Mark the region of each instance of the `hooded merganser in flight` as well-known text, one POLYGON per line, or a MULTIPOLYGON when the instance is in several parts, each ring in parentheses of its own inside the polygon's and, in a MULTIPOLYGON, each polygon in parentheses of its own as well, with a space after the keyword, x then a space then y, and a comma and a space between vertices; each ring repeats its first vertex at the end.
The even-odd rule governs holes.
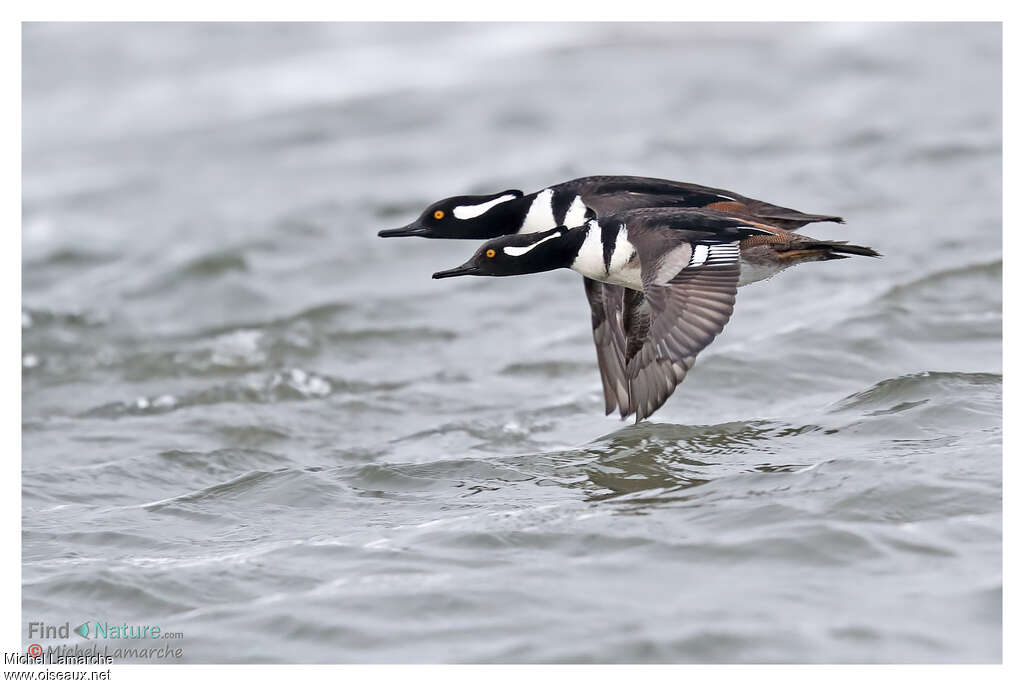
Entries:
POLYGON ((427 207, 416 220, 401 228, 382 230, 377 234, 381 237, 419 236, 429 238, 462 239, 486 239, 508 234, 543 231, 560 226, 579 227, 585 220, 629 209, 652 207, 705 208, 754 219, 787 230, 793 230, 812 222, 844 222, 839 216, 809 214, 746 197, 734 192, 694 184, 654 178, 627 176, 588 176, 557 184, 529 194, 514 189, 492 194, 456 196, 438 201, 427 207))
MULTIPOLYGON (((546 231, 559 226, 576 227, 591 219, 631 209, 648 207, 701 208, 723 212, 779 228, 779 238, 808 223, 822 221, 843 222, 839 216, 809 214, 746 197, 735 192, 688 183, 653 178, 629 176, 588 176, 557 184, 528 195, 517 189, 488 195, 456 196, 433 203, 413 222, 403 227, 380 231, 380 237, 413 236, 456 239, 486 239, 506 235, 546 231)), ((625 407, 618 403, 617 389, 621 384, 622 353, 616 345, 622 336, 623 307, 641 307, 644 295, 639 291, 626 292, 622 286, 605 283, 584 277, 585 291, 591 308, 593 331, 604 392, 606 415, 618 408, 626 416, 625 407)), ((811 248, 804 243, 808 238, 793 239, 791 250, 782 239, 767 244, 754 242, 741 248, 742 285, 767 278, 797 262, 836 258, 835 254, 824 248, 811 248)))
POLYGON ((872 248, 816 240, 770 226, 714 211, 694 209, 643 208, 589 220, 575 229, 562 226, 546 231, 504 236, 485 242, 469 261, 457 268, 435 273, 433 279, 467 275, 504 276, 542 272, 560 268, 572 268, 591 282, 619 286, 618 292, 604 291, 600 301, 602 314, 610 310, 622 313, 620 326, 613 325, 614 319, 595 319, 594 332, 606 394, 611 393, 623 417, 635 413, 637 422, 649 416, 665 402, 695 362, 696 355, 721 332, 732 313, 737 289, 742 282, 741 254, 772 254, 783 262, 845 258, 850 255, 878 255, 872 248), (616 303, 606 301, 618 293, 616 303))

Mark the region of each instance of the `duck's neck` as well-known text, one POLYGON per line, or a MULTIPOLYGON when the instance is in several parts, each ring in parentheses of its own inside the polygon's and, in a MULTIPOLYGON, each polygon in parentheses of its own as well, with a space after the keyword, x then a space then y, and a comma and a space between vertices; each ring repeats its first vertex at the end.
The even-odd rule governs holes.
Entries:
POLYGON ((530 245, 505 247, 506 252, 519 258, 523 273, 534 273, 563 268, 572 268, 577 259, 587 234, 585 228, 568 229, 562 228, 536 233, 538 239, 530 245))
POLYGON ((507 202, 500 203, 476 219, 472 220, 471 237, 488 239, 506 235, 521 233, 530 233, 555 228, 554 224, 549 223, 543 226, 538 226, 536 215, 531 215, 540 192, 521 196, 507 202), (533 227, 528 230, 524 228, 528 224, 533 227))
POLYGON ((578 227, 595 216, 595 212, 587 206, 582 197, 569 188, 557 186, 544 189, 523 198, 524 203, 528 202, 518 234, 543 231, 559 226, 578 227))
POLYGON ((549 188, 527 195, 520 199, 520 210, 523 216, 516 233, 533 233, 547 231, 558 226, 553 209, 554 190, 549 188))
POLYGON ((481 218, 487 223, 484 232, 489 237, 511 234, 525 234, 545 232, 563 225, 571 228, 578 227, 594 216, 594 212, 586 207, 581 197, 570 191, 558 188, 546 188, 498 205, 481 218))

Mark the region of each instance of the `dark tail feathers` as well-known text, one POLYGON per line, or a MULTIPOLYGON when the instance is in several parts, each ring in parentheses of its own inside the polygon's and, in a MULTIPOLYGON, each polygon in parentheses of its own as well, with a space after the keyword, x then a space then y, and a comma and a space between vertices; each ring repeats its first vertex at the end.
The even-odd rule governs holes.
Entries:
POLYGON ((872 248, 858 245, 850 244, 845 241, 815 241, 799 246, 798 250, 808 250, 825 251, 827 256, 823 259, 841 259, 855 255, 873 257, 882 257, 882 254, 872 248))
POLYGON ((810 214, 795 210, 758 201, 749 201, 752 205, 752 212, 753 216, 763 221, 788 231, 793 231, 809 223, 824 222, 845 223, 843 217, 831 215, 810 214))

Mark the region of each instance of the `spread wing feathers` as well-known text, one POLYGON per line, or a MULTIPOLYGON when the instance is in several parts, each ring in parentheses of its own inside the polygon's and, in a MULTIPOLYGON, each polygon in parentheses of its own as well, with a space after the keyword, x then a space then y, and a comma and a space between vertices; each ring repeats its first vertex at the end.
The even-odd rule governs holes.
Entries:
POLYGON ((627 339, 627 351, 633 351, 626 359, 626 372, 630 382, 630 412, 635 412, 637 423, 660 408, 692 367, 696 357, 723 329, 733 311, 740 272, 738 244, 734 243, 691 244, 692 259, 671 278, 663 280, 664 265, 656 254, 640 255, 648 320, 644 335, 639 335, 642 325, 627 339))
POLYGON ((625 365, 626 355, 626 335, 623 320, 624 302, 624 288, 584 278, 585 292, 591 308, 593 335, 604 393, 605 403, 605 413, 609 414, 620 408, 624 411, 629 405, 629 385, 626 375, 625 365))

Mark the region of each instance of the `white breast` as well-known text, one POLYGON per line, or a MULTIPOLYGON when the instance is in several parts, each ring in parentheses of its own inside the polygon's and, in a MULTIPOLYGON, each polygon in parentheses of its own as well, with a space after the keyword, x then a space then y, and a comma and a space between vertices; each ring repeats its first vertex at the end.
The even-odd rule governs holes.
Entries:
POLYGON ((572 269, 592 279, 601 280, 606 276, 603 255, 603 246, 601 240, 601 229, 597 222, 593 220, 587 223, 587 232, 576 258, 571 266, 572 269))
POLYGON ((636 290, 642 290, 640 263, 636 255, 634 246, 628 241, 628 234, 624 226, 619 230, 609 263, 606 268, 604 257, 604 247, 601 240, 601 229, 597 221, 592 220, 587 223, 588 230, 584 241, 571 268, 581 274, 595 280, 627 287, 636 290))
POLYGON ((609 273, 613 274, 617 273, 626 268, 629 262, 635 254, 635 247, 630 243, 627 230, 625 225, 621 225, 615 239, 615 244, 609 261, 608 268, 609 273))
POLYGON ((563 223, 567 227, 572 228, 580 226, 585 222, 587 209, 581 197, 575 196, 565 216, 563 223))
POLYGON ((615 271, 611 271, 607 276, 599 280, 629 288, 633 290, 642 291, 643 289, 641 266, 639 259, 634 252, 630 259, 624 263, 622 267, 615 271))

